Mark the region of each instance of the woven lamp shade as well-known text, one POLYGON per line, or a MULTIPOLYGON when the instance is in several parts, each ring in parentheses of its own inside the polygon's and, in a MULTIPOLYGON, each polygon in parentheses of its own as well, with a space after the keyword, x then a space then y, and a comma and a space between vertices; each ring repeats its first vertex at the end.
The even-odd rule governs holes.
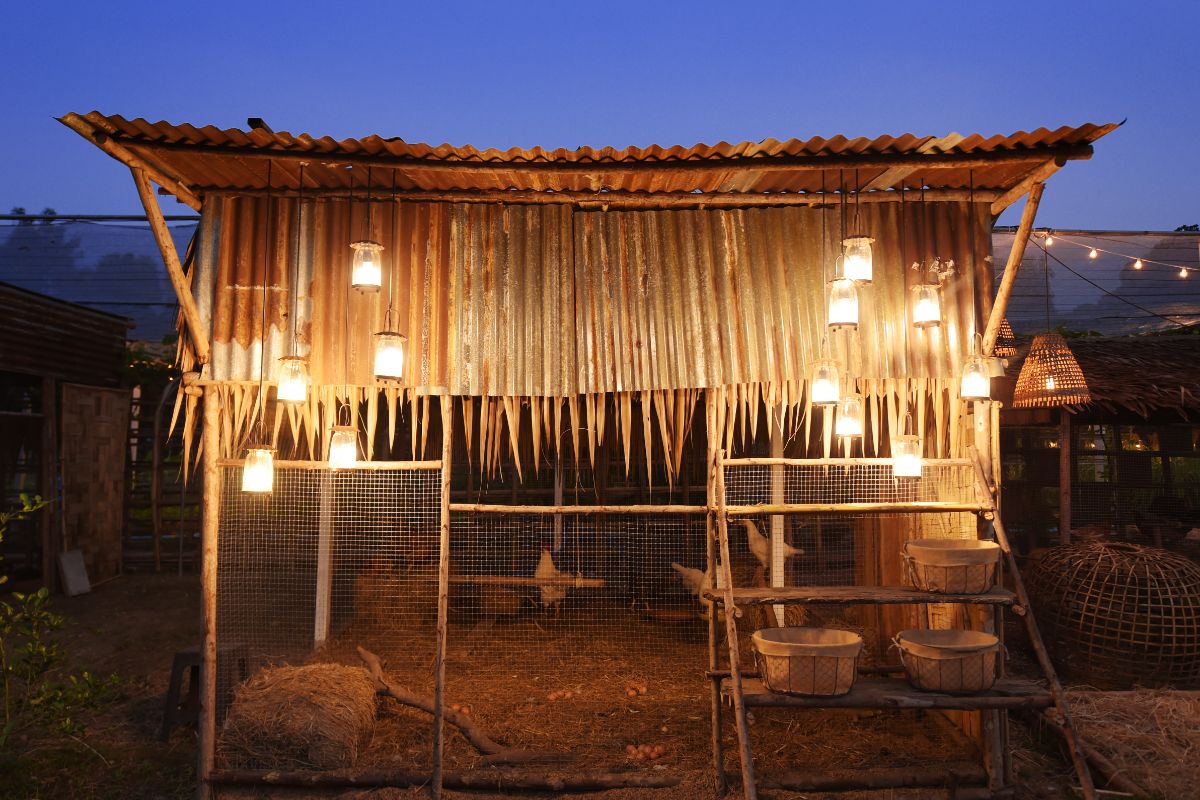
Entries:
POLYGON ((1090 403, 1090 394, 1083 374, 1073 354, 1063 337, 1056 333, 1044 333, 1035 338, 1019 374, 1013 396, 1013 406, 1019 408, 1052 407, 1090 403))
POLYGON ((999 327, 993 350, 993 355, 1002 358, 1011 358, 1017 356, 1017 344, 1015 335, 1009 321, 1004 316, 999 327))

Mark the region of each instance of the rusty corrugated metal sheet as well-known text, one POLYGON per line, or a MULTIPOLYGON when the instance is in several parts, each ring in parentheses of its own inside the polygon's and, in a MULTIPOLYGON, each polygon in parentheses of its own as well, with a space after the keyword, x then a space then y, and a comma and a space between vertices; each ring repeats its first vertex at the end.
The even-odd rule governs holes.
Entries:
MULTIPOLYGON (((355 183, 362 185, 362 169, 348 170, 319 160, 340 155, 368 155, 396 161, 400 189, 451 190, 547 190, 657 192, 814 192, 826 180, 813 170, 763 171, 755 166, 782 157, 958 154, 965 156, 1007 152, 1029 152, 1030 160, 1045 159, 1048 149, 1089 144, 1118 126, 1088 124, 986 137, 980 135, 844 137, 774 140, 755 142, 613 148, 543 149, 480 149, 472 146, 430 145, 374 136, 347 139, 191 126, 91 113, 66 115, 63 120, 111 138, 159 170, 201 192, 253 190, 266 187, 266 160, 239 157, 254 150, 312 157, 306 181, 308 188, 347 189, 353 171, 355 183), (547 164, 569 167, 627 164, 630 170, 549 172, 528 167, 547 164), (433 167, 450 162, 463 168, 453 173, 433 167), (652 165, 672 166, 670 170, 634 169, 652 165), (696 165, 696 169, 679 168, 680 162, 696 165), (488 166, 470 170, 471 164, 488 166)), ((885 176, 886 168, 867 169, 846 178, 848 185, 868 185, 884 176, 883 188, 922 180, 931 188, 1007 189, 1016 184, 1030 170, 1030 161, 998 163, 973 169, 937 165, 901 176, 885 176)), ((276 183, 293 189, 299 184, 295 169, 277 164, 276 183)), ((375 187, 382 190, 390 185, 390 173, 382 168, 375 173, 375 187)))

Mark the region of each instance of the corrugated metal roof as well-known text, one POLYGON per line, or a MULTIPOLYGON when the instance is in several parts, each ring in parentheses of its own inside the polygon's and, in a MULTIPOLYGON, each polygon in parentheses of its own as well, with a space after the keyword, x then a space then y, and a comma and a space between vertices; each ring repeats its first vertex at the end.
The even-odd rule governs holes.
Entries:
POLYGON ((839 183, 838 170, 845 169, 845 185, 884 189, 921 182, 933 189, 1003 191, 1020 183, 1033 167, 1051 158, 1088 158, 1092 143, 1115 128, 1118 124, 1087 124, 985 137, 981 135, 843 137, 776 140, 753 142, 613 148, 544 149, 482 149, 472 146, 432 145, 376 136, 344 139, 258 130, 247 131, 123 118, 94 113, 64 115, 62 122, 104 147, 118 146, 196 193, 259 191, 265 187, 267 159, 273 160, 275 186, 298 187, 297 159, 309 160, 305 183, 309 190, 345 191, 353 183, 362 188, 367 166, 376 166, 372 182, 377 193, 389 189, 395 167, 400 191, 486 191, 684 193, 775 193, 816 192, 839 183))

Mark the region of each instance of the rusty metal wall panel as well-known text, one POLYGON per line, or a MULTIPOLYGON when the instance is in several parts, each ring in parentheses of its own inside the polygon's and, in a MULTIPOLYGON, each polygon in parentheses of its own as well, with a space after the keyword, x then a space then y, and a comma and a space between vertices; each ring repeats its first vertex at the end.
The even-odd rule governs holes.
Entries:
POLYGON ((405 384, 410 387, 445 387, 449 338, 449 208, 441 204, 376 203, 369 235, 362 203, 356 204, 352 220, 346 201, 304 201, 296 256, 295 199, 275 199, 268 215, 265 198, 215 198, 206 203, 193 285, 202 313, 211 326, 213 350, 209 378, 227 381, 257 381, 262 344, 263 280, 267 281, 266 381, 276 379, 278 358, 294 351, 308 356, 314 385, 373 385, 373 334, 385 327, 384 317, 390 302, 399 319, 392 324, 409 337, 405 384), (384 244, 384 286, 379 293, 361 293, 350 288, 351 241, 370 237, 384 244), (266 246, 263 231, 269 226, 272 245, 266 246))

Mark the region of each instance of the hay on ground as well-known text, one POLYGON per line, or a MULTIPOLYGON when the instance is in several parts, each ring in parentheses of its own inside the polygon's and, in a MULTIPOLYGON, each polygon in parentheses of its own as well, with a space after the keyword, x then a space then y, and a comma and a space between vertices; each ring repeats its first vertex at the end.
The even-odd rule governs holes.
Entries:
POLYGON ((1160 798, 1179 798, 1196 796, 1196 759, 1200 754, 1200 691, 1138 690, 1126 692, 1069 691, 1069 706, 1073 719, 1089 745, 1110 760, 1136 784, 1160 798))
POLYGON ((218 755, 226 767, 265 769, 308 768, 334 769, 354 766, 361 750, 369 741, 374 726, 377 700, 374 681, 364 668, 330 663, 264 668, 237 689, 221 732, 218 755))

